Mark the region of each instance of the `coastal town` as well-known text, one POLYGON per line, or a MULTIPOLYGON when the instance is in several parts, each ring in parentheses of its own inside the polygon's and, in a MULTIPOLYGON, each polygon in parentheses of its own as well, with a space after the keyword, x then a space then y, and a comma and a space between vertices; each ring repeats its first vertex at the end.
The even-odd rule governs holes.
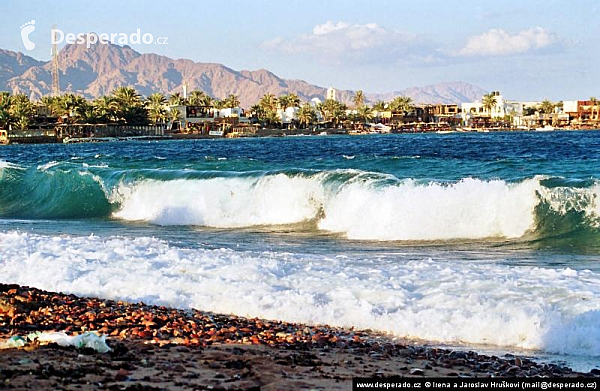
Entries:
POLYGON ((409 96, 398 96, 388 102, 381 101, 369 102, 362 91, 356 91, 351 102, 345 103, 337 99, 336 89, 330 87, 324 100, 317 97, 303 103, 294 92, 278 96, 266 93, 256 104, 242 109, 236 95, 231 94, 223 99, 217 99, 200 90, 188 91, 184 84, 181 92, 167 96, 157 92, 143 98, 133 87, 118 87, 110 95, 91 100, 72 93, 47 96, 35 101, 22 94, 0 93, 0 144, 105 141, 122 139, 203 138, 346 134, 354 135, 388 133, 434 133, 515 131, 585 130, 600 128, 600 102, 594 97, 573 101, 519 101, 507 99, 498 91, 483 95, 479 101, 459 104, 422 104, 413 102, 409 96))

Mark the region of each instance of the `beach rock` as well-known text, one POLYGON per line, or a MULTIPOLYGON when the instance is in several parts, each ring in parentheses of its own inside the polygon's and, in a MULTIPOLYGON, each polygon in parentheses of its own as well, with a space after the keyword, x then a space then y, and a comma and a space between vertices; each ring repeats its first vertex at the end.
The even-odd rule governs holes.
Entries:
POLYGON ((119 381, 123 381, 127 380, 130 374, 130 372, 122 368, 120 369, 119 369, 115 376, 115 380, 119 381))
POLYGON ((409 373, 412 375, 417 376, 422 376, 424 375, 424 371, 422 369, 418 368, 411 368, 409 373))

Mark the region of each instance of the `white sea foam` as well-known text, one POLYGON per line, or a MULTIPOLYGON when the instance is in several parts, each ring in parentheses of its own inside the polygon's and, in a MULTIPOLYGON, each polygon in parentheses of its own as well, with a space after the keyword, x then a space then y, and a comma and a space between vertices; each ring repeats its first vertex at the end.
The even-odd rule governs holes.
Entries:
POLYGON ((45 164, 37 166, 37 170, 41 171, 45 171, 60 164, 60 163, 56 161, 52 161, 45 164))
POLYGON ((121 199, 121 209, 114 215, 119 218, 129 220, 143 220, 162 225, 198 225, 216 227, 234 227, 298 223, 315 217, 322 203, 323 189, 317 181, 302 177, 290 177, 280 174, 257 179, 249 178, 219 178, 199 180, 145 181, 130 185, 121 185, 113 196, 121 199))
POLYGON ((489 181, 468 178, 453 184, 430 183, 424 184, 411 180, 399 181, 391 176, 346 170, 305 176, 270 175, 259 178, 218 178, 202 180, 141 181, 133 184, 121 185, 111 197, 121 205, 115 217, 127 220, 142 220, 164 225, 200 225, 226 228, 243 226, 297 223, 317 218, 319 229, 342 233, 352 239, 393 240, 440 240, 457 238, 520 237, 533 227, 535 206, 540 202, 537 195, 540 185, 537 178, 514 184, 499 180, 489 181), (332 176, 341 174, 353 176, 339 183, 331 180, 332 176))
POLYGON ((13 163, 2 160, 0 160, 0 169, 7 169, 5 168, 14 169, 25 169, 20 166, 13 163))
POLYGON ((595 208, 594 212, 596 216, 596 217, 600 218, 600 183, 596 183, 593 187, 595 208))
POLYGON ((334 197, 326 201, 324 208, 325 218, 318 224, 321 229, 345 233, 351 239, 399 240, 434 240, 459 238, 520 237, 534 225, 534 209, 539 202, 536 191, 539 187, 538 179, 528 180, 518 184, 511 184, 498 180, 488 182, 468 178, 453 184, 432 183, 424 185, 408 180, 394 186, 379 187, 367 186, 361 183, 353 183, 346 186, 334 197))
POLYGON ((0 234, 0 281, 25 285, 51 290, 187 308, 191 307, 224 313, 379 330, 397 335, 450 343, 482 344, 543 350, 547 352, 600 357, 600 274, 589 271, 513 266, 426 259, 418 261, 406 261, 400 256, 389 255, 376 259, 275 253, 269 252, 258 253, 240 252, 227 249, 214 250, 177 248, 155 238, 119 238, 48 236, 11 232, 0 234))
POLYGON ((583 212, 589 216, 595 214, 600 217, 599 209, 600 205, 600 185, 596 184, 589 188, 553 187, 555 188, 540 188, 539 191, 543 199, 547 202, 551 209, 563 215, 570 211, 577 212, 583 212))

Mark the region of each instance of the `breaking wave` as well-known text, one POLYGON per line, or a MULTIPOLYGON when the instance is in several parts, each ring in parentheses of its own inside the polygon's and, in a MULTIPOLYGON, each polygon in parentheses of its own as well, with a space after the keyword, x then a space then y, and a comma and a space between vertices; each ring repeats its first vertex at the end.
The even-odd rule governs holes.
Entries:
POLYGON ((55 162, 26 170, 4 162, 0 172, 0 217, 21 218, 113 218, 129 221, 141 221, 159 225, 192 225, 225 228, 296 224, 313 221, 317 229, 341 234, 350 239, 373 240, 426 241, 465 239, 541 237, 573 235, 598 236, 600 224, 600 185, 597 181, 573 182, 563 179, 538 176, 514 182, 469 178, 448 182, 396 178, 392 175, 345 169, 318 172, 306 171, 263 173, 234 173, 196 172, 188 170, 140 170, 118 171, 105 166, 77 168, 55 162))

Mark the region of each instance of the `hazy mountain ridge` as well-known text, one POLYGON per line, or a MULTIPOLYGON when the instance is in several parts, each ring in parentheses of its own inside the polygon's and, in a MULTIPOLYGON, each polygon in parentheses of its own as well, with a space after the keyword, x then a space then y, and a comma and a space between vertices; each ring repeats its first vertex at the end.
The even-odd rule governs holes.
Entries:
MULTIPOLYGON (((59 52, 59 68, 61 91, 78 93, 90 98, 108 94, 115 88, 121 86, 133 86, 143 95, 159 92, 170 94, 182 91, 182 85, 187 83, 188 91, 198 89, 220 99, 230 94, 236 94, 244 108, 257 103, 264 94, 271 93, 277 96, 287 93, 295 93, 303 100, 309 100, 316 97, 323 100, 326 94, 326 88, 314 85, 302 80, 290 80, 281 78, 266 69, 237 71, 217 63, 199 63, 186 59, 175 59, 152 53, 141 54, 127 46, 95 44, 89 49, 84 45, 68 45, 59 52)), ((52 92, 51 62, 41 62, 23 54, 0 49, 0 90, 8 90, 14 93, 25 93, 34 99, 52 92)), ((366 94, 367 101, 390 100, 399 95, 408 95, 417 103, 457 103, 479 99, 485 91, 473 85, 457 82, 410 88, 405 90, 384 94, 366 94)), ((350 104, 354 91, 337 90, 337 99, 350 104)))

